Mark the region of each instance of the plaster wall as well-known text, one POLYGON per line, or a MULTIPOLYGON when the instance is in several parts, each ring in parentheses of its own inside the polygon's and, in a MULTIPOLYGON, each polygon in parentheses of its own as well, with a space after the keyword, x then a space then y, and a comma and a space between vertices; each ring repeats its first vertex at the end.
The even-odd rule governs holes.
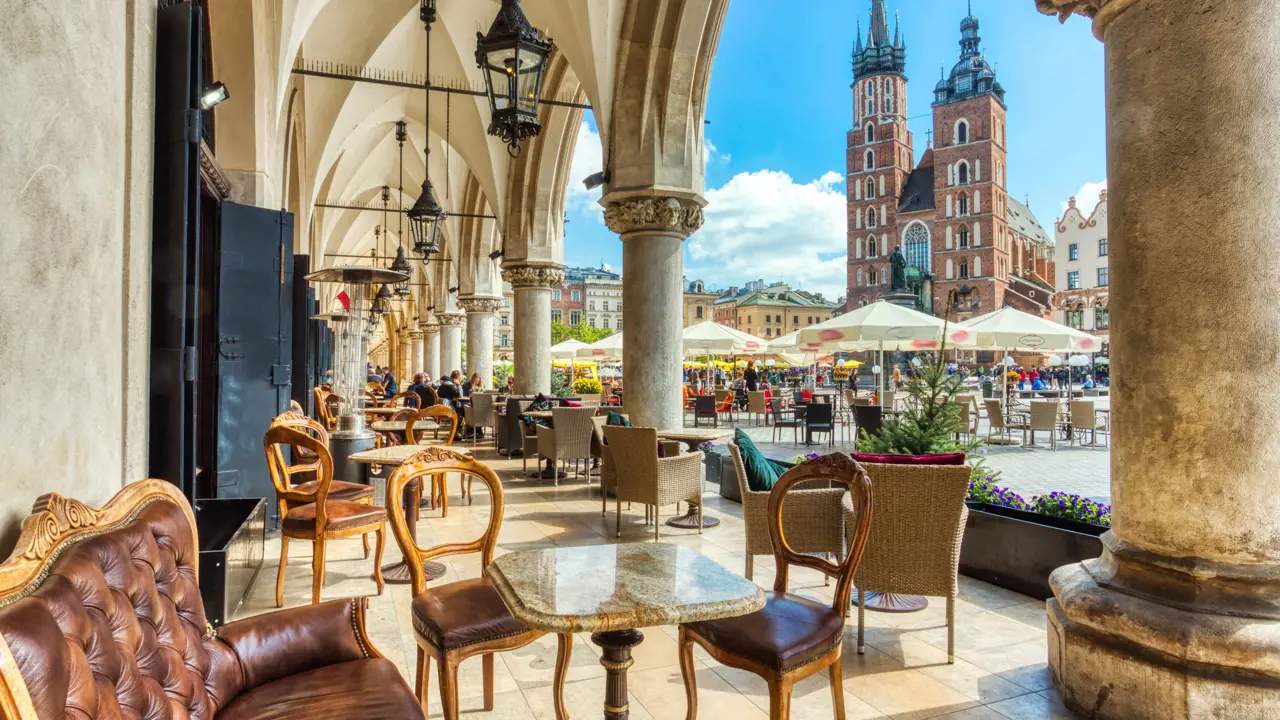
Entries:
POLYGON ((0 463, 0 555, 9 553, 21 523, 39 494, 53 491, 97 505, 146 472, 148 316, 153 128, 155 1, 151 0, 69 4, 61 0, 29 0, 7 3, 6 22, 0 25, 0 82, 5 100, 0 105, 0 288, 0 463))

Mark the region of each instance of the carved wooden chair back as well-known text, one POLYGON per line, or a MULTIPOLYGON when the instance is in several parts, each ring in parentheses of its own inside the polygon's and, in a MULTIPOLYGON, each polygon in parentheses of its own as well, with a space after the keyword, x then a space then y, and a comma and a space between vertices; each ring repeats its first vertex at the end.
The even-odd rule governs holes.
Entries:
POLYGON ((416 408, 420 404, 420 399, 416 392, 407 390, 397 394, 391 398, 388 404, 391 406, 400 406, 416 408))
POLYGON ((865 469, 848 455, 841 453, 833 453, 796 466, 779 478, 769 495, 768 514, 769 529, 776 566, 774 592, 784 593, 788 590, 790 565, 797 565, 813 569, 837 580, 832 608, 847 619, 854 576, 866 548, 871 528, 872 504, 872 483, 865 469), (808 555, 795 551, 788 542, 782 520, 784 504, 790 491, 796 487, 814 481, 828 481, 845 487, 853 498, 857 512, 856 527, 847 530, 848 546, 846 554, 838 564, 829 560, 824 555, 808 555))
POLYGON ((426 579, 422 568, 423 562, 444 557, 478 552, 481 556, 481 567, 487 567, 492 561, 504 515, 505 504, 503 487, 496 473, 487 465, 465 455, 443 447, 425 447, 399 466, 388 480, 387 495, 388 513, 395 538, 409 567, 415 596, 426 590, 426 579), (425 549, 418 545, 408 526, 404 511, 404 489, 411 482, 419 480, 420 485, 432 476, 441 476, 457 472, 465 479, 478 478, 488 489, 490 500, 489 522, 483 536, 467 543, 448 543, 425 549))
POLYGON ((455 411, 446 405, 433 405, 419 411, 410 419, 406 423, 405 433, 406 443, 415 444, 418 440, 415 427, 418 423, 428 418, 446 418, 449 422, 449 429, 443 445, 451 445, 456 435, 458 424, 458 417, 455 411))
MULTIPOLYGON (((300 430, 318 440, 327 447, 329 446, 329 433, 324 425, 308 417, 299 410, 290 409, 273 419, 271 427, 286 426, 300 430)), ((302 473, 313 472, 318 468, 318 457, 307 448, 299 447, 293 447, 293 463, 290 467, 291 471, 286 479, 291 480, 292 476, 302 473)))
POLYGON ((325 504, 333 477, 333 460, 327 446, 295 425, 281 424, 272 426, 264 436, 264 448, 268 467, 276 491, 281 517, 287 514, 289 505, 316 503, 316 527, 318 535, 326 527, 327 519, 325 504), (285 458, 283 450, 286 446, 292 448, 302 448, 312 452, 318 457, 315 465, 290 465, 285 458), (309 493, 299 491, 293 488, 290 477, 298 472, 314 470, 317 483, 315 491, 309 493))

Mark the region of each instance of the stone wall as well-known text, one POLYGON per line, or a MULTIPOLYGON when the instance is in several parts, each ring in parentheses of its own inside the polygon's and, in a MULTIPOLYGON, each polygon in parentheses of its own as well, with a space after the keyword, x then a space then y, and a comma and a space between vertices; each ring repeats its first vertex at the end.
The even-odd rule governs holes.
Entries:
POLYGON ((10 11, 0 29, 0 65, 4 70, 4 102, 0 104, 0 286, 0 463, 0 554, 7 555, 35 498, 50 490, 98 504, 147 471, 146 432, 155 14, 155 0, 77 3, 60 0, 27 0, 6 5, 10 11))

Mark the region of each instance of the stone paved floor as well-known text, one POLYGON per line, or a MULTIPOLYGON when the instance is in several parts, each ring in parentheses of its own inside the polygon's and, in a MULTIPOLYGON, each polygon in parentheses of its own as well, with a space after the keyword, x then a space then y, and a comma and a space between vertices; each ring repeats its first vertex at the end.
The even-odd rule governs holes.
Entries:
MULTIPOLYGON (((988 445, 984 447, 988 465, 1000 473, 998 484, 1011 488, 1025 498, 1054 491, 1072 492, 1104 502, 1110 502, 1110 447, 1089 448, 1078 445, 1072 446, 1060 438, 1056 449, 1050 449, 1046 433, 1038 433, 1036 443, 1043 448, 1020 447, 1022 433, 1016 430, 1012 435, 1018 446, 988 445)), ((788 458, 810 450, 791 441, 792 433, 790 429, 779 430, 779 442, 773 442, 773 427, 759 425, 757 420, 743 417, 729 427, 741 427, 771 456, 788 458)), ((852 450, 852 443, 837 431, 834 448, 841 450, 852 450)), ((978 434, 984 438, 988 433, 988 422, 982 418, 978 434)), ((1109 408, 1108 398, 1098 398, 1097 408, 1109 408)), ((821 451, 827 446, 823 445, 812 450, 821 451)))
MULTIPOLYGON (((1070 718, 1053 689, 1047 665, 1044 603, 962 576, 956 615, 957 662, 946 664, 944 604, 937 599, 923 612, 899 615, 869 612, 866 654, 856 655, 856 612, 846 627, 843 673, 847 719, 947 717, 966 720, 1070 718)), ((612 513, 602 520, 598 492, 580 479, 562 480, 558 490, 548 481, 530 481, 519 474, 519 464, 482 449, 476 455, 497 468, 504 481, 507 503, 497 554, 523 549, 615 542, 612 513)), ((463 717, 509 720, 553 720, 550 687, 555 659, 555 638, 546 637, 531 646, 498 655, 495 665, 496 702, 493 712, 482 711, 480 659, 470 659, 460 667, 460 701, 463 717)), ((683 719, 685 699, 677 658, 674 627, 648 628, 629 676, 633 719, 683 719)), ((766 684, 754 675, 722 666, 697 649, 700 717, 748 720, 768 717, 766 684)), ((416 650, 409 614, 410 592, 405 585, 387 585, 382 595, 370 598, 369 631, 375 646, 394 661, 411 684, 416 650)), ((703 532, 662 528, 663 540, 689 546, 739 573, 744 569, 742 507, 712 494, 708 487, 707 512, 722 519, 722 526, 703 532)), ((565 700, 575 718, 599 717, 604 693, 603 671, 596 648, 583 633, 575 643, 565 700)), ((490 510, 484 490, 477 483, 473 507, 453 505, 447 518, 428 510, 419 525, 419 541, 423 546, 474 539, 482 533, 490 510)), ((358 538, 330 543, 324 599, 375 593, 370 560, 363 559, 358 538)), ((826 720, 833 717, 827 676, 823 673, 801 682, 794 690, 793 718, 826 720)), ((272 610, 280 539, 268 539, 265 562, 239 615, 246 616, 272 610)), ((286 607, 309 603, 311 545, 293 542, 285 584, 286 607)), ((833 590, 815 573, 801 568, 792 571, 792 590, 829 601, 833 590)), ((623 518, 623 542, 652 541, 638 506, 623 518)), ((448 559, 448 575, 440 583, 479 575, 478 555, 448 559)), ((773 560, 757 557, 754 581, 767 588, 773 583, 773 560)), ((438 686, 432 676, 429 715, 440 717, 438 686)), ((389 535, 385 562, 399 559, 399 552, 389 535)))

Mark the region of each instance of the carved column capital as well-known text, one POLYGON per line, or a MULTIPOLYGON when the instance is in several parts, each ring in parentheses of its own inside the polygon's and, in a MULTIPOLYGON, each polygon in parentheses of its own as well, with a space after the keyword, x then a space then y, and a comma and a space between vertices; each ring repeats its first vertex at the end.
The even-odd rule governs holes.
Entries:
POLYGON ((498 297, 473 296, 475 297, 469 297, 459 298, 457 302, 460 307, 469 314, 475 313, 488 314, 496 313, 500 310, 502 303, 502 298, 498 297))
POLYGON ((502 276, 505 281, 511 284, 513 288, 548 288, 561 285, 564 279, 563 267, 556 266, 512 265, 502 269, 502 276))
POLYGON ((421 322, 419 325, 419 329, 426 335, 434 334, 438 332, 440 328, 439 322, 421 322))
POLYGON ((465 315, 461 313, 444 313, 440 314, 437 314, 437 319, 442 328, 446 326, 452 327, 461 326, 465 319, 465 315))
POLYGON ((621 235, 643 231, 677 233, 686 237, 697 231, 704 223, 703 201, 685 198, 650 196, 605 203, 604 220, 610 230, 621 235))
POLYGON ((422 340, 424 337, 424 332, 420 329, 415 330, 410 330, 409 335, 410 339, 417 341, 418 340, 422 340))
POLYGON ((1074 13, 1093 20, 1093 31, 1098 40, 1104 40, 1105 28, 1126 9, 1136 4, 1137 0, 1035 0, 1037 9, 1043 14, 1057 16, 1063 24, 1074 13))

